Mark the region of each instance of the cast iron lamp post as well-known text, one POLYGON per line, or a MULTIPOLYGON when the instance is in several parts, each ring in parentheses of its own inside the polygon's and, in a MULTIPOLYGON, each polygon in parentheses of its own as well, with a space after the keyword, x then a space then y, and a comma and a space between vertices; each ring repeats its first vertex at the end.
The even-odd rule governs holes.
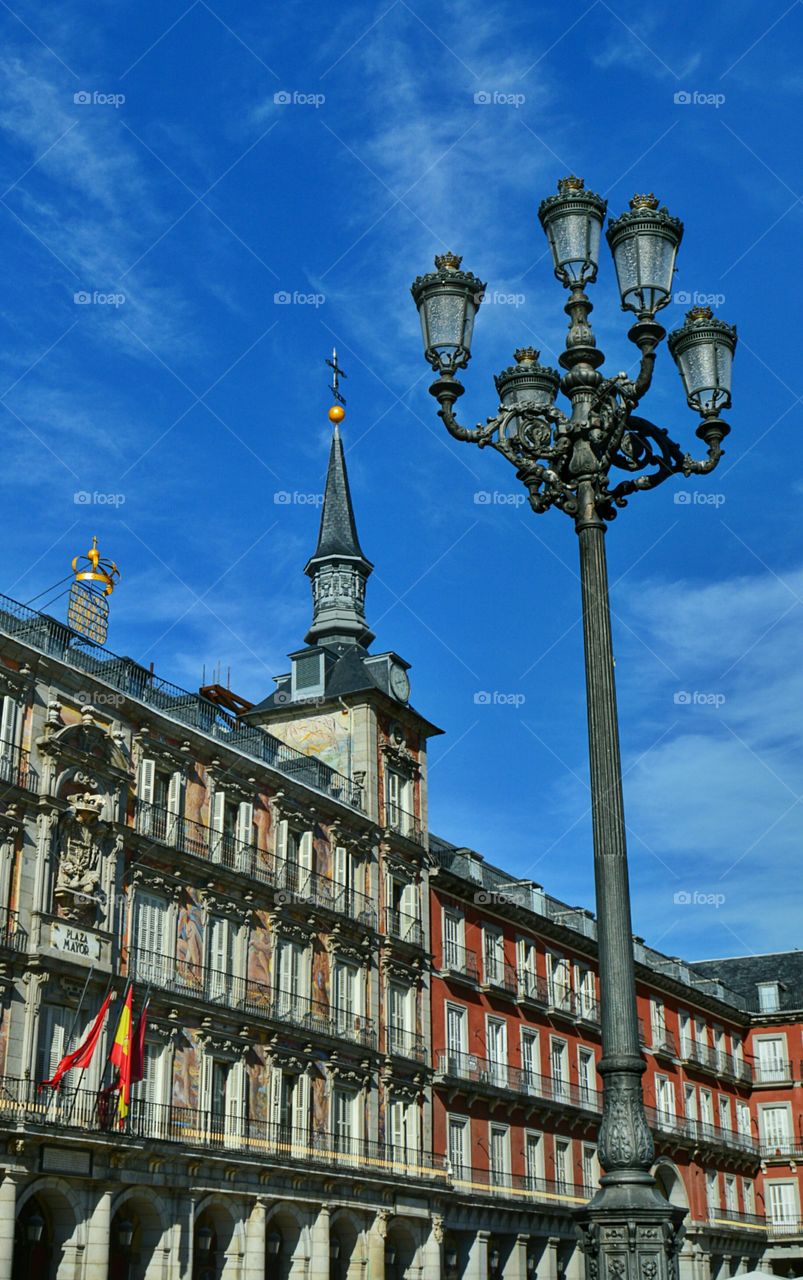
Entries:
POLYGON ((576 1214, 590 1280, 675 1280, 684 1211, 667 1203, 650 1172, 655 1150, 644 1112, 641 1074, 646 1069, 639 1042, 620 755, 604 538, 606 525, 634 492, 652 489, 674 475, 702 475, 716 468, 729 427, 718 415, 731 404, 731 365, 736 343, 736 328, 714 318, 709 308, 695 307, 667 342, 682 379, 688 404, 701 418, 696 433, 706 447, 706 457, 695 460, 660 427, 634 413, 651 384, 657 349, 666 332, 654 317, 670 301, 675 260, 684 227, 650 196, 635 196, 627 212, 609 223, 606 234, 613 255, 623 309, 636 315, 628 336, 641 353, 635 381, 622 372, 605 378, 589 317, 592 306, 584 288, 595 281, 606 202, 570 176, 540 206, 539 217, 550 244, 557 278, 569 292, 565 310, 569 317, 566 346, 558 361, 565 373, 538 364, 538 352, 527 346, 515 352, 515 364, 495 377, 501 407, 486 423, 467 429, 456 420, 453 406, 465 390, 455 375, 468 364, 474 320, 485 286, 451 252, 435 258, 436 271, 416 279, 411 290, 421 318, 425 355, 437 375, 429 391, 438 400, 440 417, 453 437, 495 449, 513 463, 536 514, 556 507, 574 519, 580 552, 601 999, 603 1108, 598 1147, 604 1174, 594 1198, 576 1214), (568 416, 554 402, 559 389, 572 408, 568 416))

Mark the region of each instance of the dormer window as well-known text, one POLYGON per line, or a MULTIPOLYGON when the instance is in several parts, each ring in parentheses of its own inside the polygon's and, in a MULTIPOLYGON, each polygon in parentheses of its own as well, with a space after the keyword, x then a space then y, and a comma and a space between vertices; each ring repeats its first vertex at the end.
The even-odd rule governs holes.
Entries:
POLYGON ((291 694, 294 701, 322 695, 324 691, 325 669, 324 663, 325 656, 322 650, 313 650, 300 653, 292 657, 292 679, 291 694))
POLYGON ((762 1012, 777 1012, 780 1008, 780 983, 776 981, 771 982, 757 983, 759 1003, 759 1007, 762 1012))

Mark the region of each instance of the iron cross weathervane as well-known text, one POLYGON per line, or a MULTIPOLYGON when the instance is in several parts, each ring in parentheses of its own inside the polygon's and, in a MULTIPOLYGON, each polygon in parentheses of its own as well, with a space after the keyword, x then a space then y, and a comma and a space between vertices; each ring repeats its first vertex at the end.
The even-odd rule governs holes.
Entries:
POLYGON ((326 363, 333 371, 332 381, 329 388, 332 392, 333 396, 341 405, 345 405, 346 401, 339 389, 339 381, 341 378, 345 379, 347 375, 338 364, 336 348, 333 348, 332 356, 331 360, 327 359, 326 363))

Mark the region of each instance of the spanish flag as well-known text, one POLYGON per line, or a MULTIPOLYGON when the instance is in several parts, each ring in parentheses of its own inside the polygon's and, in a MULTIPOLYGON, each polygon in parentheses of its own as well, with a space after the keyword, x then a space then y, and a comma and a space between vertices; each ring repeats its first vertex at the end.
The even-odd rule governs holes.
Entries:
POLYGON ((133 986, 129 986, 109 1057, 109 1062, 119 1070, 116 1085, 118 1092, 118 1101, 117 1112, 122 1127, 129 1110, 132 1079, 132 1014, 133 986))

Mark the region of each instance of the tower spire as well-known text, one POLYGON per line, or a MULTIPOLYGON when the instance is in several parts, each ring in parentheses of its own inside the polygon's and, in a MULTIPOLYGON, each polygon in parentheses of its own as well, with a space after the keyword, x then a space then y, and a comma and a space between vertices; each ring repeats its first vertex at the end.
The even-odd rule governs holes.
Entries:
POLYGON ((304 571, 311 579, 313 599, 313 623, 305 638, 307 644, 333 645, 342 643, 357 644, 366 649, 375 638, 367 624, 364 611, 366 582, 373 568, 360 546, 353 509, 339 424, 345 416, 344 401, 338 390, 338 379, 346 376, 338 365, 336 351, 327 363, 334 371, 332 390, 339 402, 330 408, 328 416, 334 425, 317 546, 304 571))

